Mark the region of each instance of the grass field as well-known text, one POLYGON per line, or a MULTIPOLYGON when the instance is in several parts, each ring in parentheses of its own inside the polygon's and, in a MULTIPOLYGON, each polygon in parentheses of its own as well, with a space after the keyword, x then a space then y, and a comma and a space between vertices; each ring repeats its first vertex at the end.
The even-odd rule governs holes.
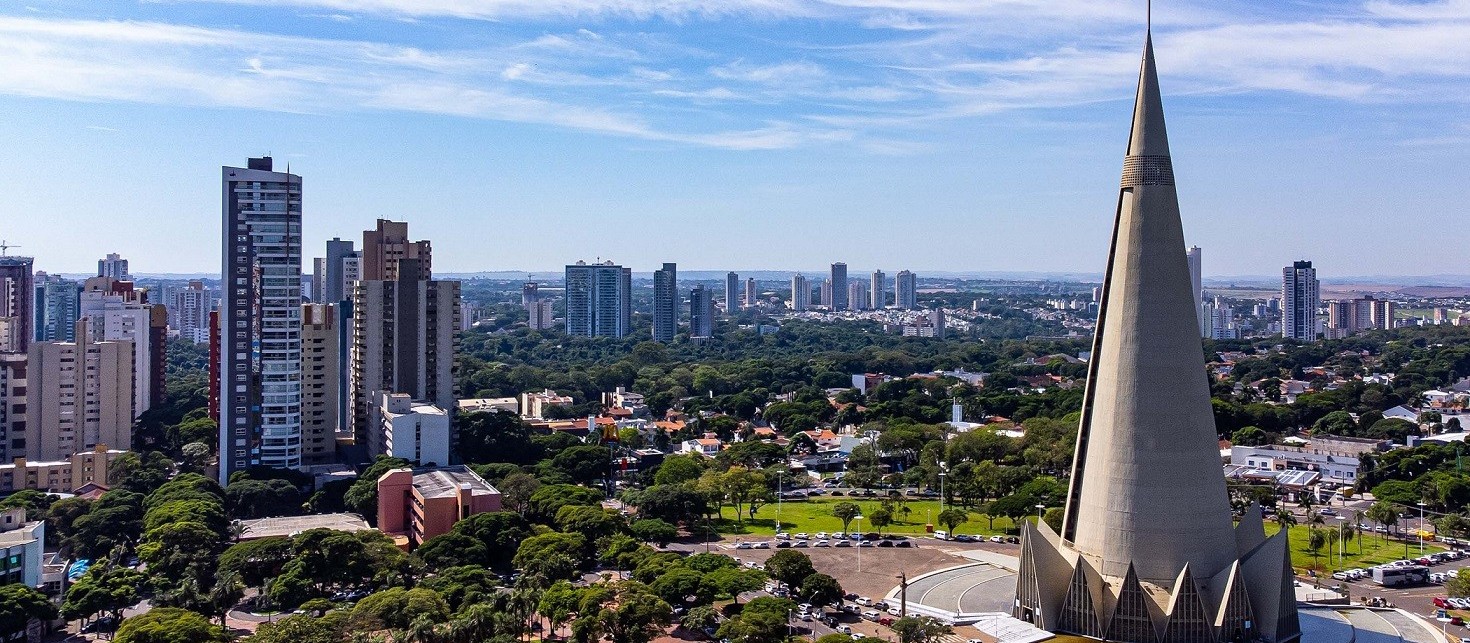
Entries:
MULTIPOLYGON (((880 507, 880 498, 819 497, 811 500, 782 502, 780 506, 780 519, 787 532, 834 532, 843 530, 842 521, 832 515, 832 507, 839 502, 857 502, 865 515, 880 507)), ((734 510, 729 507, 722 508, 721 517, 715 526, 720 533, 733 534, 772 535, 775 531, 777 504, 762 505, 753 520, 747 516, 743 524, 737 523, 734 510)), ((894 524, 885 527, 882 533, 909 534, 925 534, 926 517, 931 522, 940 511, 940 503, 936 500, 911 500, 904 504, 909 512, 898 511, 894 524)), ((957 533, 980 535, 1004 534, 1014 526, 1008 518, 998 517, 993 522, 972 511, 970 521, 958 527, 957 533)), ((849 528, 866 532, 878 531, 866 520, 854 522, 849 528)), ((936 524, 934 529, 944 529, 936 524)))
MULTIPOLYGON (((1314 556, 1308 547, 1309 533, 1307 526, 1297 525, 1290 528, 1289 538, 1293 565, 1299 569, 1312 569, 1328 572, 1344 569, 1365 568, 1405 558, 1415 558, 1421 555, 1417 539, 1411 538, 1408 543, 1408 557, 1405 553, 1405 542, 1384 534, 1364 533, 1361 543, 1356 537, 1345 544, 1345 551, 1340 564, 1338 546, 1325 547, 1314 556)), ((1423 551, 1427 554, 1444 551, 1445 547, 1426 540, 1423 551)), ((1268 522, 1265 527, 1269 536, 1280 530, 1278 525, 1268 522)))

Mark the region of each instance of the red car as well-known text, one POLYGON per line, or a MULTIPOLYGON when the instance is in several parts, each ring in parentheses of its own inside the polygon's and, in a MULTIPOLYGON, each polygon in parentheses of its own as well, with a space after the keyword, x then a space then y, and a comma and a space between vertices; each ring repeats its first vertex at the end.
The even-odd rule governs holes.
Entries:
POLYGON ((1445 597, 1434 597, 1432 601, 1435 607, 1440 608, 1447 609, 1451 607, 1445 597))
POLYGON ((878 622, 880 625, 887 626, 892 625, 894 621, 893 617, 885 616, 879 619, 878 622))

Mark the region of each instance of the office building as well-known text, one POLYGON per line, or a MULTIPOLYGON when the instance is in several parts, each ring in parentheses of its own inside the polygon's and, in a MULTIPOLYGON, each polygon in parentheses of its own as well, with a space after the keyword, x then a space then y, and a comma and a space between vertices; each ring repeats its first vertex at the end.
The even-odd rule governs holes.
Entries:
POLYGON ((349 373, 351 394, 350 421, 359 445, 365 445, 372 457, 386 452, 376 416, 381 393, 398 393, 447 409, 454 405, 453 376, 454 346, 458 324, 460 281, 430 280, 421 270, 421 259, 397 258, 381 269, 396 275, 396 280, 360 280, 355 283, 353 295, 353 326, 349 373))
POLYGON ((1043 522, 1024 521, 1013 615, 1044 630, 1104 640, 1157 643, 1206 643, 1255 640, 1280 643, 1300 637, 1287 531, 1266 537, 1258 504, 1246 510, 1237 528, 1224 481, 1204 361, 1170 156, 1150 42, 1145 47, 1128 151, 1125 159, 1099 319, 1091 356, 1072 476, 1060 535, 1043 522))
POLYGON ((222 167, 222 307, 219 312, 219 477, 223 485, 232 473, 255 465, 285 468, 301 467, 301 301, 299 285, 301 271, 302 177, 274 171, 271 157, 249 159, 246 167, 222 167))
POLYGON ((1186 253, 1192 289, 1199 315, 1198 315, 1201 337, 1211 337, 1210 320, 1211 309, 1204 305, 1202 286, 1202 249, 1197 246, 1191 246, 1186 253))
POLYGON ((0 353, 6 352, 23 353, 27 351, 34 334, 34 291, 33 258, 0 254, 0 353))
POLYGON ((75 328, 79 313, 81 286, 78 282, 37 272, 34 300, 35 304, 34 341, 68 342, 75 341, 75 328))
POLYGON ((886 308, 887 299, 886 286, 886 275, 880 270, 874 270, 870 277, 870 290, 868 299, 870 308, 880 310, 886 308))
POLYGON ((898 272, 895 278, 895 307, 906 310, 913 310, 917 308, 916 287, 916 275, 908 270, 898 272))
POLYGON ((866 310, 870 308, 867 301, 869 290, 866 284, 856 281, 850 281, 848 287, 847 299, 848 305, 848 309, 853 311, 866 310))
POLYGON ((733 314, 739 307, 741 287, 739 278, 737 273, 733 272, 728 272, 725 279, 725 309, 727 314, 733 314))
POLYGON ((1298 261, 1283 269, 1281 326, 1283 337, 1300 341, 1310 342, 1317 340, 1318 312, 1320 305, 1320 285, 1317 279, 1315 270, 1310 261, 1298 261))
POLYGON ((677 266, 673 263, 664 263, 662 269, 654 271, 654 285, 652 337, 655 342, 671 342, 678 331, 678 307, 679 301, 677 283, 677 266))
POLYGON ((566 334, 574 336, 596 336, 621 338, 631 330, 631 270, 610 262, 590 264, 580 261, 565 268, 565 322, 566 334))
POLYGON ((791 282, 791 309, 796 312, 806 311, 811 306, 811 290, 807 280, 802 274, 792 275, 791 282))
POLYGON ((342 317, 339 313, 338 304, 316 303, 302 305, 302 396, 301 416, 302 420, 302 465, 330 463, 334 460, 336 434, 341 429, 342 359, 342 317))
POLYGON ((357 280, 366 281, 396 281, 398 277, 397 270, 401 260, 411 259, 418 260, 419 272, 425 280, 431 278, 432 273, 430 241, 408 241, 408 223, 377 219, 375 230, 363 231, 363 248, 357 253, 360 258, 360 273, 357 280))
POLYGON ((830 264, 830 279, 832 283, 832 298, 828 307, 835 311, 849 310, 849 291, 847 275, 847 265, 841 262, 830 264))
POLYGON ((124 341, 133 343, 134 413, 140 415, 163 399, 166 363, 167 313, 165 307, 148 303, 147 291, 137 290, 131 281, 122 281, 106 276, 85 279, 79 299, 79 318, 88 324, 94 339, 108 341, 124 341))
POLYGON ((134 412, 133 342, 97 340, 84 319, 77 323, 76 342, 36 342, 30 347, 26 386, 24 449, 15 448, 17 435, 11 435, 11 457, 24 453, 27 460, 54 461, 103 445, 124 450, 131 449, 134 412))
POLYGON ((213 310, 217 292, 204 286, 203 281, 191 280, 186 288, 173 290, 168 304, 169 326, 176 330, 180 336, 198 344, 203 344, 209 341, 210 327, 209 316, 213 310))
POLYGON ((387 471, 378 480, 378 527, 396 541, 402 548, 411 549, 436 536, 448 533, 458 521, 479 513, 501 511, 501 493, 467 467, 461 465, 438 468, 411 469, 405 468, 387 471))
POLYGON ((711 292, 702 284, 694 286, 690 292, 690 337, 713 337, 715 311, 713 298, 711 292))
POLYGON ((451 425, 449 413, 445 408, 423 401, 416 401, 408 394, 383 392, 379 394, 377 416, 379 423, 377 429, 383 449, 382 454, 425 465, 443 465, 449 462, 450 455, 451 425))
POLYGON ((356 266, 358 259, 353 240, 343 240, 335 237, 326 242, 325 273, 323 281, 323 302, 338 302, 350 297, 350 281, 355 281, 360 272, 356 266), (350 279, 344 263, 350 258, 354 261, 354 267, 351 271, 350 279))
POLYGON ((757 306, 758 292, 755 278, 746 278, 744 285, 744 303, 747 308, 753 308, 757 306))

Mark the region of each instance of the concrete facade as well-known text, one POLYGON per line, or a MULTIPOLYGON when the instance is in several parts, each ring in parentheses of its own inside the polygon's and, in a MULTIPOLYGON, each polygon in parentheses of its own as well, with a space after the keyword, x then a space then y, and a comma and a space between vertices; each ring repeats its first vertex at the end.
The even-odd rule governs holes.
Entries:
POLYGON ((381 393, 378 407, 379 431, 384 454, 427 465, 444 465, 450 461, 450 415, 446 409, 427 403, 413 400, 410 395, 398 393, 381 393))
POLYGON ((126 450, 131 448, 134 397, 133 390, 133 343, 124 341, 95 341, 85 322, 78 322, 76 343, 42 342, 32 344, 29 357, 24 444, 18 448, 12 435, 11 457, 24 453, 28 460, 58 461, 101 444, 126 450))
POLYGON ((1145 44, 1128 153, 1125 159, 1113 238, 1104 283, 1062 533, 1058 534, 1045 524, 1025 522, 1014 616, 1050 631, 1132 643, 1212 643, 1256 638, 1274 643, 1300 636, 1285 531, 1266 539, 1258 506, 1235 527, 1220 465, 1218 446, 1198 329, 1198 308, 1191 282, 1150 38, 1145 44))
POLYGON ((320 464, 332 461, 335 455, 335 438, 340 426, 341 333, 341 322, 337 304, 304 304, 302 311, 302 464, 320 464))
POLYGON ((127 451, 111 449, 106 445, 98 445, 92 450, 74 454, 68 458, 54 461, 30 461, 23 458, 16 458, 9 464, 0 464, 0 493, 8 493, 25 489, 32 489, 53 493, 75 493, 89 484, 108 487, 108 476, 112 462, 127 451))

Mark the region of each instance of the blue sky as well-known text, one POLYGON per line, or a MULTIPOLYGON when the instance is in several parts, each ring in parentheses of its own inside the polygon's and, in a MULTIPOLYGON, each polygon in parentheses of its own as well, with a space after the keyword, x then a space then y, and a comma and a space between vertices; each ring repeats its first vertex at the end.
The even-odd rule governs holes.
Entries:
MULTIPOLYGON (((122 252, 139 272, 214 271, 218 267, 219 167, 269 152, 304 176, 309 257, 331 236, 356 237, 378 217, 408 220, 414 237, 433 240, 438 271, 554 269, 576 259, 611 258, 643 272, 671 260, 688 269, 817 269, 840 259, 856 269, 1101 271, 1112 217, 1142 36, 1143 0, 40 0, 0 3, 0 235, 55 273, 89 271, 105 252, 122 252)), ((1295 258, 1313 259, 1322 275, 1469 273, 1462 236, 1470 190, 1470 1, 1159 1, 1154 13, 1155 39, 1188 242, 1204 246, 1206 275, 1270 274, 1295 258)))

